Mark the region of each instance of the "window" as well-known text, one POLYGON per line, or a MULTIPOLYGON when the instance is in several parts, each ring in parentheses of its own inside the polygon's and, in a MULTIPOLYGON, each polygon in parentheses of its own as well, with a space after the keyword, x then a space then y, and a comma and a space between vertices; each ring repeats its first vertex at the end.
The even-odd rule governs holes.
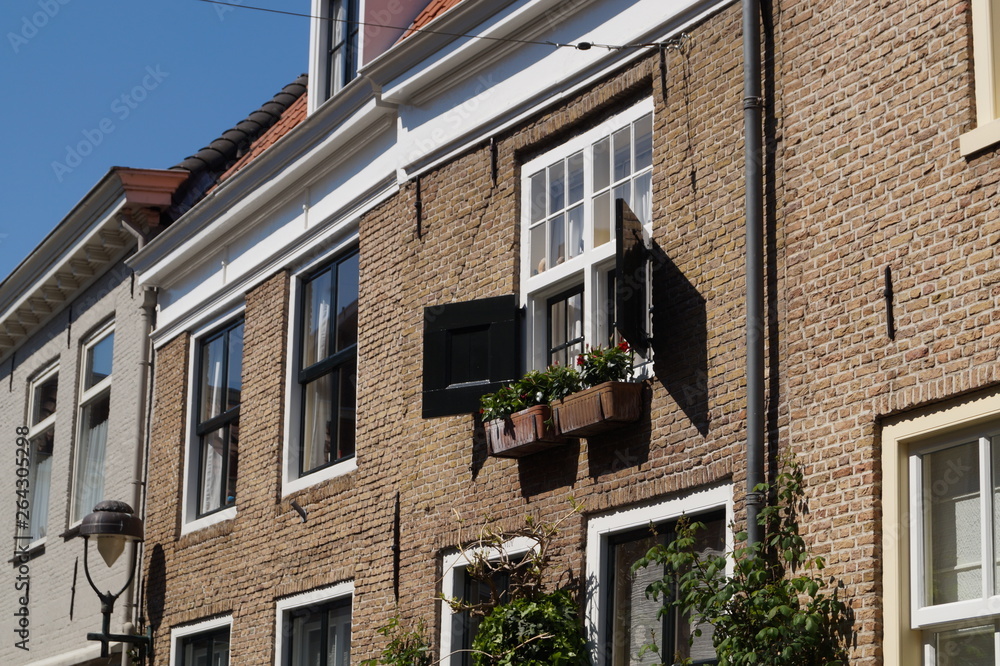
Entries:
POLYGON ((660 618, 659 613, 665 602, 646 598, 645 590, 649 583, 663 576, 663 570, 648 567, 632 573, 631 566, 656 543, 665 543, 673 538, 677 519, 684 514, 705 523, 706 529, 698 534, 701 541, 696 547, 706 556, 718 556, 727 551, 729 534, 727 527, 731 514, 731 490, 727 487, 704 491, 658 505, 623 511, 592 519, 588 526, 588 589, 596 590, 588 599, 588 631, 596 650, 594 663, 600 666, 635 666, 660 663, 660 657, 669 662, 676 656, 690 659, 693 664, 716 664, 710 627, 701 626, 702 635, 690 641, 695 628, 690 619, 673 610, 660 618), (649 652, 639 657, 640 649, 652 640, 659 647, 660 655, 649 652))
POLYGON ((912 607, 912 625, 924 631, 925 663, 940 666, 956 664, 972 665, 1000 663, 996 649, 1000 633, 1000 529, 1000 422, 952 435, 910 448, 911 515, 916 516, 910 536, 912 607))
POLYGON ((297 445, 289 461, 290 475, 299 478, 353 458, 355 453, 358 306, 358 253, 354 250, 318 271, 310 273, 301 281, 301 297, 299 301, 299 337, 297 381, 300 406, 300 420, 297 445))
MULTIPOLYGON (((444 610, 441 639, 442 653, 441 665, 446 666, 468 666, 472 664, 471 656, 472 642, 482 619, 465 611, 454 613, 446 603, 444 610)), ((442 584, 442 594, 444 599, 459 598, 470 603, 484 603, 490 600, 490 592, 488 586, 477 581, 467 574, 468 561, 463 553, 454 553, 444 557, 443 566, 445 574, 442 584)), ((517 538, 505 545, 503 552, 517 559, 536 545, 533 540, 527 538, 517 538)), ((509 585, 509 578, 504 572, 496 572, 492 580, 502 595, 509 585)))
POLYGON ((974 70, 976 107, 976 128, 960 136, 960 150, 962 155, 968 155, 1000 141, 1000 0, 971 0, 972 16, 974 70))
POLYGON ((110 406, 110 396, 114 334, 113 330, 105 329, 83 347, 83 370, 81 379, 80 412, 75 467, 72 522, 80 521, 100 501, 104 499, 104 468, 110 406))
POLYGON ((197 442, 196 517, 202 517, 235 504, 239 440, 239 419, 241 395, 244 321, 241 319, 205 337, 198 343, 197 400, 197 421, 195 432, 197 442))
POLYGON ((278 666, 350 666, 351 626, 353 583, 348 582, 278 601, 278 640, 276 656, 278 666))
POLYGON ((56 368, 50 368, 38 376, 29 386, 28 419, 29 469, 27 493, 29 518, 26 527, 21 527, 21 536, 27 536, 32 541, 40 540, 47 535, 48 507, 51 483, 51 474, 55 424, 58 392, 58 376, 56 368))
POLYGON ((615 236, 616 200, 621 199, 636 212, 648 236, 652 210, 652 100, 646 100, 525 164, 522 170, 522 252, 522 296, 527 307, 529 365, 538 368, 557 362, 565 364, 588 345, 606 345, 614 342, 614 307, 616 250, 615 236))
POLYGON ((231 617, 224 617, 201 622, 193 625, 173 629, 171 633, 172 652, 170 666, 228 666, 230 651, 231 617))
POLYGON ((327 74, 325 99, 329 99, 356 77, 358 69, 359 13, 359 0, 329 0, 326 39, 327 59, 327 74))

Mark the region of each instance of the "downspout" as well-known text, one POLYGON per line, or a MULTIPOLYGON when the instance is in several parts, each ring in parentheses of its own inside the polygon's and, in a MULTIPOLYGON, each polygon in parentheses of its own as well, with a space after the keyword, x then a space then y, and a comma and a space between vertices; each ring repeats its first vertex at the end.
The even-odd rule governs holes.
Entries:
POLYGON ((747 460, 746 483, 747 534, 749 544, 759 543, 763 539, 757 517, 765 501, 764 494, 756 490, 757 486, 765 481, 764 468, 764 335, 763 200, 762 118, 763 100, 761 91, 760 34, 760 0, 742 0, 743 27, 745 167, 746 285, 747 460))
MULTIPOLYGON (((137 401, 137 432, 142 443, 136 452, 132 477, 133 489, 131 500, 131 505, 140 517, 145 521, 145 473, 149 447, 149 415, 147 406, 152 391, 151 352, 152 341, 150 337, 152 329, 156 296, 154 289, 143 287, 139 309, 141 318, 140 335, 141 343, 139 365, 139 393, 137 401)), ((141 613, 142 586, 143 576, 140 570, 134 580, 128 603, 123 604, 121 620, 124 633, 133 633, 137 626, 137 621, 141 613)), ((142 542, 133 544, 132 553, 132 567, 142 567, 142 542)), ((127 649, 123 651, 123 664, 127 663, 125 653, 127 649)))

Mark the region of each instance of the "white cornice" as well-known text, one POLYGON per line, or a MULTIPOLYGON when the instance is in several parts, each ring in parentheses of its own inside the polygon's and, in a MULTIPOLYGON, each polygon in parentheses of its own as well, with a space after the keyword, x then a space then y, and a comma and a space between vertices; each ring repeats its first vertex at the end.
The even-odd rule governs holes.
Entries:
POLYGON ((300 194, 319 178, 335 169, 348 157, 391 127, 397 109, 376 99, 367 80, 359 77, 339 95, 321 107, 244 168, 225 181, 130 259, 128 263, 139 275, 141 284, 164 287, 206 260, 218 250, 217 241, 224 237, 229 241, 250 230, 252 220, 261 218, 269 211, 300 194))

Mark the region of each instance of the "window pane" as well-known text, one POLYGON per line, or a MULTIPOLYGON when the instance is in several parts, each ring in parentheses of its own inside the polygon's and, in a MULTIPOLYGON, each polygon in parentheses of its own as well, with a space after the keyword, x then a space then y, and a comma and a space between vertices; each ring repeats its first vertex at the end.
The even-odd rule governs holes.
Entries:
POLYGON ((564 165, 561 160, 560 162, 548 168, 548 174, 549 182, 548 186, 549 212, 555 212, 563 209, 565 205, 565 178, 564 165))
MULTIPOLYGON (((471 615, 469 611, 463 611, 451 615, 451 660, 446 662, 452 666, 469 666, 473 663, 471 650, 473 640, 482 621, 481 617, 471 615)), ((472 604, 484 604, 490 602, 490 587, 485 583, 481 583, 468 575, 466 567, 456 567, 455 572, 455 589, 460 591, 461 599, 472 604)), ((496 572, 491 577, 492 582, 498 591, 500 598, 504 598, 510 583, 509 576, 502 572, 496 572)))
POLYGON ((610 140, 606 138, 595 143, 593 149, 593 186, 596 193, 610 185, 610 140))
POLYGON ((553 298, 549 303, 549 364, 571 365, 583 350, 583 293, 581 288, 575 292, 562 296, 553 298))
POLYGON ((578 205, 567 212, 568 222, 568 232, 569 236, 568 249, 568 257, 571 258, 580 255, 584 250, 583 227, 583 205, 578 205))
POLYGON ((639 171, 652 165, 652 115, 645 115, 634 123, 635 159, 635 170, 639 171))
POLYGON ((337 315, 335 323, 336 337, 336 351, 343 350, 357 342, 359 279, 359 256, 355 253, 340 263, 337 268, 337 315))
POLYGON ((304 386, 304 417, 301 452, 301 472, 305 473, 318 468, 330 461, 330 453, 333 436, 331 429, 331 418, 334 402, 334 388, 331 375, 326 375, 304 386))
POLYGON ((331 352, 331 346, 329 338, 330 326, 332 271, 326 271, 308 282, 305 286, 304 307, 305 305, 302 356, 302 367, 306 368, 327 357, 331 352))
POLYGON ((179 666, 229 666, 229 628, 186 637, 181 642, 181 657, 179 666))
POLYGON ((29 518, 27 534, 31 540, 37 540, 46 536, 49 497, 51 482, 51 474, 54 433, 54 427, 48 429, 30 441, 29 482, 29 518))
POLYGON ((548 221, 550 231, 549 244, 549 263, 553 266, 563 263, 565 259, 564 216, 561 214, 548 221))
POLYGON ((32 412, 31 425, 35 425, 55 413, 57 404, 58 375, 55 374, 34 387, 32 398, 32 412))
POLYGON ((204 514, 235 503, 235 498, 238 444, 238 423, 225 426, 202 437, 201 444, 201 459, 200 463, 201 475, 199 514, 204 514))
POLYGON ((979 477, 979 441, 972 442, 924 455, 923 502, 927 512, 925 529, 926 595, 928 606, 983 597, 982 580, 982 535, 979 477))
POLYGON ((350 660, 351 603, 349 598, 331 603, 307 606, 287 613, 284 623, 290 624, 291 639, 289 643, 288 662, 293 666, 349 666, 350 660))
POLYGON ((337 445, 335 452, 335 459, 339 460, 355 455, 356 409, 356 391, 357 379, 355 358, 340 367, 338 372, 340 385, 339 396, 339 433, 337 445))
POLYGON ((609 192, 605 192, 594 199, 594 248, 610 241, 612 236, 611 213, 611 200, 609 192))
POLYGON ((293 632, 291 661, 293 666, 320 666, 323 652, 323 644, 322 621, 319 616, 312 614, 298 617, 293 620, 293 632))
POLYGON ((632 200, 636 202, 633 211, 643 224, 648 224, 651 220, 652 193, 651 192, 651 172, 648 172, 634 179, 634 188, 635 194, 632 200))
POLYGON ((111 333, 87 350, 84 388, 88 389, 112 374, 112 358, 114 333, 111 333))
POLYGON ((935 635, 935 652, 937 666, 995 666, 995 631, 993 625, 988 625, 977 627, 965 628, 949 631, 941 632, 935 635))
POLYGON ((534 227, 530 231, 530 267, 533 275, 546 271, 547 265, 545 255, 545 247, 546 249, 545 237, 546 223, 541 223, 534 227))
POLYGON ((572 155, 567 162, 568 174, 567 204, 571 205, 583 200, 584 194, 584 162, 583 153, 581 152, 572 155))
POLYGON ((350 647, 351 609, 349 603, 342 603, 337 605, 328 612, 327 620, 329 629, 328 656, 327 666, 348 666, 350 662, 350 647))
POLYGON ((227 387, 227 409, 237 406, 241 401, 242 377, 242 367, 244 324, 241 322, 228 332, 227 387))
POLYGON ((79 520, 92 511, 95 505, 104 499, 104 464, 109 412, 109 400, 110 392, 106 392, 81 409, 80 440, 78 444, 75 485, 74 520, 79 520))
POLYGON ((225 336, 220 336, 203 345, 202 350, 201 395, 201 407, 199 420, 203 422, 225 411, 224 381, 223 377, 226 345, 225 336))
POLYGON ((541 171, 531 176, 529 185, 530 189, 529 200, 530 198, 530 221, 533 223, 541 220, 546 216, 545 183, 545 171, 541 171))
POLYGON ((626 127, 613 134, 613 156, 614 162, 613 166, 614 180, 616 182, 632 174, 631 162, 630 128, 626 127))

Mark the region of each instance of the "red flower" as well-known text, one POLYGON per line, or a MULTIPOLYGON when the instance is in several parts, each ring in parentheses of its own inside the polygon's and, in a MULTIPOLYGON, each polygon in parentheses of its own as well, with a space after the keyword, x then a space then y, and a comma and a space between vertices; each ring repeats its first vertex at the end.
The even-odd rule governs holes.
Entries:
POLYGON ((584 365, 584 356, 582 354, 577 356, 576 364, 581 366, 584 365))
POLYGON ((628 342, 624 340, 623 340, 619 343, 618 348, 624 352, 628 352, 630 348, 629 347, 628 342))

